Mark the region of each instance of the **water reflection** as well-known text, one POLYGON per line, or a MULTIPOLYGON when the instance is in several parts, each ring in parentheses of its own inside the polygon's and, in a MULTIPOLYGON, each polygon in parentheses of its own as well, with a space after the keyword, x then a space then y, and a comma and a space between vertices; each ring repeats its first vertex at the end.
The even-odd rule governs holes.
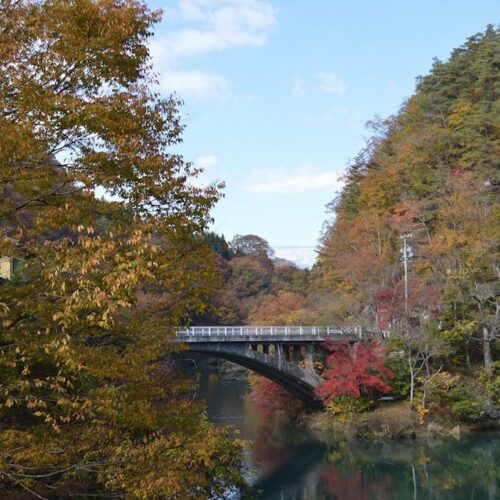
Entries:
MULTIPOLYGON (((253 491, 259 493, 258 498, 266 499, 279 498, 296 498, 295 494, 300 491, 304 494, 305 486, 310 482, 312 487, 316 481, 314 479, 318 465, 323 462, 327 448, 326 445, 318 441, 311 441, 289 449, 286 455, 286 459, 281 461, 279 465, 266 473, 265 469, 261 471, 261 475, 253 485, 253 491)), ((255 461, 255 455, 251 456, 255 461)))
POLYGON ((378 500, 382 499, 491 500, 500 498, 500 433, 493 433, 468 436, 460 441, 449 439, 433 442, 411 441, 375 442, 357 440, 325 443, 314 439, 303 430, 273 423, 260 424, 246 395, 249 389, 245 381, 221 381, 217 375, 202 377, 201 392, 207 399, 209 419, 220 424, 231 424, 238 427, 243 438, 253 440, 249 450, 249 464, 248 479, 254 483, 254 491, 261 495, 257 498, 288 500, 378 500))

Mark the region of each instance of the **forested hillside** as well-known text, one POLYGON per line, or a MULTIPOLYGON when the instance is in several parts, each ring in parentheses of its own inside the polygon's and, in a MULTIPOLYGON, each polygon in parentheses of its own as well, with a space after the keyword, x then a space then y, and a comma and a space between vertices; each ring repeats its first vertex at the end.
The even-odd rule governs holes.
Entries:
POLYGON ((498 370, 500 307, 500 258, 499 251, 500 189, 499 110, 500 33, 490 25, 484 33, 475 35, 452 53, 448 62, 435 61, 430 74, 418 79, 416 93, 406 101, 395 116, 372 121, 373 136, 347 169, 343 191, 329 206, 332 218, 323 236, 318 263, 313 272, 314 292, 331 296, 330 316, 353 320, 391 332, 393 348, 407 353, 407 379, 413 384, 418 376, 425 393, 427 380, 437 383, 448 372, 484 377, 491 397, 499 398, 498 370), (404 268, 404 239, 406 243, 407 274, 404 268))
POLYGON ((205 313, 193 317, 193 323, 230 325, 239 324, 292 324, 302 321, 312 321, 307 300, 310 274, 308 270, 298 268, 291 262, 276 258, 273 250, 266 240, 256 235, 238 235, 228 244, 223 237, 209 232, 206 236, 206 244, 215 252, 216 266, 222 281, 221 286, 215 292, 205 313))

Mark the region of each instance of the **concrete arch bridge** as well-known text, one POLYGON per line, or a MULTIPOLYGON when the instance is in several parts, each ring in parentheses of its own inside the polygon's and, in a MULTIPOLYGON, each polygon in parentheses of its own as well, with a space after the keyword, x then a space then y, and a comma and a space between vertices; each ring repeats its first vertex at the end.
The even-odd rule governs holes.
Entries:
POLYGON ((327 340, 356 342, 374 335, 368 335, 358 327, 306 326, 198 326, 177 331, 176 341, 188 344, 189 351, 225 359, 245 367, 276 382, 311 407, 322 407, 322 402, 315 397, 314 390, 323 380, 314 368, 314 360, 326 355, 321 350, 321 344, 327 340))

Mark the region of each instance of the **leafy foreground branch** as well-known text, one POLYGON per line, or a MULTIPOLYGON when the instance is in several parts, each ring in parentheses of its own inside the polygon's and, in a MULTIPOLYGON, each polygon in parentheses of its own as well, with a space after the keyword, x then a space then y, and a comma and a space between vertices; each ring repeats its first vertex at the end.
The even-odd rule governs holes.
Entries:
POLYGON ((19 265, 11 280, 0 282, 0 496, 28 494, 38 498, 80 496, 197 498, 222 497, 228 488, 241 486, 241 445, 226 432, 209 425, 199 405, 189 398, 193 387, 174 370, 170 355, 178 349, 169 340, 175 327, 184 321, 188 313, 201 312, 217 277, 202 236, 209 218, 209 211, 220 195, 216 187, 197 189, 188 182, 199 170, 169 150, 181 141, 182 128, 176 99, 161 99, 152 89, 147 42, 159 14, 148 10, 141 2, 112 0, 49 0, 40 2, 1 0, 0 9, 0 255, 13 258, 19 265), (96 199, 96 190, 108 193, 107 201, 96 199))

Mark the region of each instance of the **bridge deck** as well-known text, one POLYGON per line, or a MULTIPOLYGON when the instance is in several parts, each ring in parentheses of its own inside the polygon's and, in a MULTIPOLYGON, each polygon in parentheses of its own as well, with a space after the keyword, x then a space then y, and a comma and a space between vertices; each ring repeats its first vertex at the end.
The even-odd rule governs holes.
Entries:
POLYGON ((176 340, 187 343, 208 342, 288 342, 301 341, 320 342, 328 339, 335 340, 339 340, 344 339, 348 340, 360 338, 361 332, 360 328, 352 327, 312 326, 199 326, 177 331, 176 340))

